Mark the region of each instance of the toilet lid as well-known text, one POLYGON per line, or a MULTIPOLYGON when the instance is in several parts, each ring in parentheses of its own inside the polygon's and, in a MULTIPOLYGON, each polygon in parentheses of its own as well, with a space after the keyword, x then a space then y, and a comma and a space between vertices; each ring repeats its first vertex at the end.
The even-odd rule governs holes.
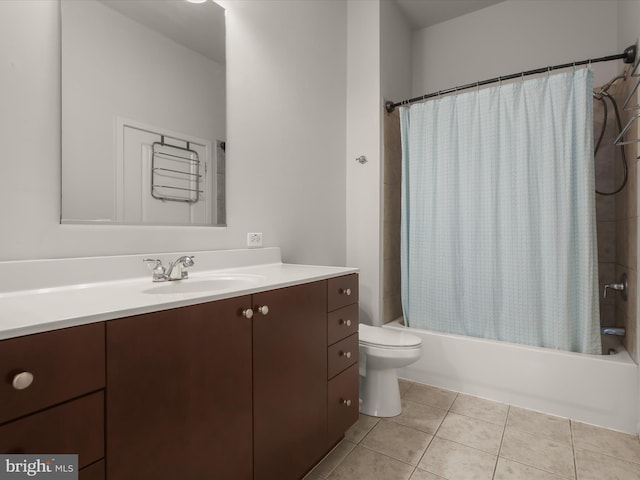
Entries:
POLYGON ((421 340, 418 336, 406 333, 388 329, 384 329, 380 327, 374 327, 360 323, 359 328, 359 341, 364 344, 368 344, 374 346, 401 348, 399 347, 416 347, 421 345, 421 340))

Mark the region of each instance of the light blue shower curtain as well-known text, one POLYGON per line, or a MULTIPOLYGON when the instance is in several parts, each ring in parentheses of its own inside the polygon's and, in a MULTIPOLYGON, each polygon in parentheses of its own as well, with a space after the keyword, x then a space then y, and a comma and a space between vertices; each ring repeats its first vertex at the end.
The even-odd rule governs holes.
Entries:
POLYGON ((411 327, 593 354, 601 354, 599 319, 593 148, 592 74, 587 68, 442 98, 400 109, 403 159, 401 248, 402 264, 402 300, 405 319, 411 327))

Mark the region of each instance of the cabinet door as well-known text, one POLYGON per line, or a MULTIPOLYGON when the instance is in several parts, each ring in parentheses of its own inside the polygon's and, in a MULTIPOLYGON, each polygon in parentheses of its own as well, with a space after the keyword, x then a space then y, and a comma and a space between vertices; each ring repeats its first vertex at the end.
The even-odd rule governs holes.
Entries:
POLYGON ((301 478, 305 472, 319 460, 326 450, 327 420, 327 359, 326 348, 327 337, 326 282, 317 282, 253 295, 255 307, 268 306, 268 315, 263 315, 255 308, 253 332, 254 346, 253 366, 254 370, 254 480, 293 480, 301 478))
POLYGON ((224 479, 235 480, 250 479, 252 474, 251 321, 241 316, 242 309, 250 306, 250 296, 242 297, 137 316, 107 323, 107 479, 112 480, 127 480, 224 479))

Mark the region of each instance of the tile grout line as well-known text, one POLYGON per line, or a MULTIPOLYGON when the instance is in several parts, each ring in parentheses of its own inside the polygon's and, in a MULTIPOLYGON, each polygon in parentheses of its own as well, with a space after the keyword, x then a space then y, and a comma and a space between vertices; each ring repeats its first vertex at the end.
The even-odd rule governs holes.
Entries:
POLYGON ((493 474, 491 479, 495 479, 495 476, 497 472, 497 467, 500 457, 501 459, 500 453, 501 453, 507 426, 508 425, 508 421, 511 408, 511 405, 507 404, 508 405, 507 410, 507 414, 505 418, 505 421, 499 447, 493 474))
MULTIPOLYGON (((433 435, 431 435, 431 439, 427 445, 424 451, 416 464, 416 471, 418 467, 418 466, 421 462, 432 443, 435 438, 435 434, 433 435)), ((414 472, 415 474, 415 469, 414 472)))
POLYGON ((578 477, 577 459, 576 452, 574 437, 573 425, 573 421, 569 420, 570 431, 571 439, 571 444, 573 457, 574 465, 574 478, 577 479, 578 477))
MULTIPOLYGON (((572 444, 568 445, 567 443, 554 441, 562 446, 570 446, 572 450, 572 455, 574 459, 574 472, 571 479, 567 477, 562 474, 555 472, 545 466, 545 467, 532 463, 534 462, 529 463, 523 460, 501 455, 500 457, 513 462, 538 470, 540 470, 558 478, 569 480, 576 480, 575 456, 573 454, 574 450, 572 444)), ((520 432, 530 436, 539 437, 544 439, 549 440, 548 438, 537 434, 535 434, 511 427, 520 432)), ((506 432, 506 426, 505 429, 506 432)))
POLYGON ((359 446, 365 449, 378 455, 381 455, 390 459, 396 461, 413 468, 414 469, 411 474, 411 476, 417 467, 417 465, 413 465, 403 460, 401 460, 390 455, 379 451, 365 445, 356 445, 359 446))
MULTIPOLYGON (((429 435, 433 436, 417 463, 414 465, 385 453, 383 453, 366 445, 362 444, 362 443, 380 423, 383 417, 378 417, 378 420, 374 424, 362 437, 358 442, 354 443, 354 448, 343 458, 336 465, 329 473, 325 480, 329 478, 333 472, 337 469, 356 448, 360 447, 377 454, 399 462, 409 466, 413 468, 407 480, 410 479, 417 469, 417 465, 433 440, 434 436, 428 433, 406 425, 398 424, 399 425, 414 430, 423 434, 429 435)), ((392 421, 394 417, 390 417, 388 421, 392 421)), ((406 391, 410 390, 410 388, 406 391)))
MULTIPOLYGON (((433 434, 428 434, 432 437, 416 465, 416 470, 419 464, 421 463, 423 459, 436 437, 437 432, 440 428, 446 417, 450 411, 451 406, 454 404, 459 394, 458 392, 455 392, 455 396, 453 400, 449 406, 446 411, 447 412, 438 426, 435 430, 433 434)), ((437 407, 432 407, 433 408, 439 408, 437 407)), ((426 431, 422 433, 427 433, 426 431)), ((432 471, 428 473, 433 473, 432 471)), ((415 469, 414 472, 415 474, 415 469)))
MULTIPOLYGON (((427 445, 424 452, 422 454, 418 460, 411 473, 408 480, 410 480, 413 476, 417 469, 417 465, 419 464, 432 441, 433 437, 432 438, 427 445)), ((415 382, 411 382, 411 384, 407 390, 402 393, 401 396, 401 401, 402 401, 404 397, 416 384, 415 382)), ((426 433, 411 427, 407 427, 422 433, 426 433)))
MULTIPOLYGON (((318 476, 324 479, 324 480, 328 479, 331 475, 338 467, 355 449, 364 439, 375 427, 379 422, 379 418, 366 432, 361 439, 355 442, 347 439, 344 437, 338 444, 319 461, 312 469, 309 473, 312 473, 318 465, 324 461, 333 451, 337 449, 340 444, 345 441, 353 444, 355 446, 350 449, 348 453, 332 468, 327 472, 326 476, 318 474, 318 476)), ((359 412, 359 419, 361 414, 359 412)))

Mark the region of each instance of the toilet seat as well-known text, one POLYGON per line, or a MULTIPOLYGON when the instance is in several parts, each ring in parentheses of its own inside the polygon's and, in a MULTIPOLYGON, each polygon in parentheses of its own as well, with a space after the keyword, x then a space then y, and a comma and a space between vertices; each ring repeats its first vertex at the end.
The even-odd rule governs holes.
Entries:
POLYGON ((406 333, 393 331, 378 327, 374 327, 360 323, 359 328, 359 342, 363 345, 380 348, 399 349, 413 349, 421 346, 422 342, 418 336, 406 333))

